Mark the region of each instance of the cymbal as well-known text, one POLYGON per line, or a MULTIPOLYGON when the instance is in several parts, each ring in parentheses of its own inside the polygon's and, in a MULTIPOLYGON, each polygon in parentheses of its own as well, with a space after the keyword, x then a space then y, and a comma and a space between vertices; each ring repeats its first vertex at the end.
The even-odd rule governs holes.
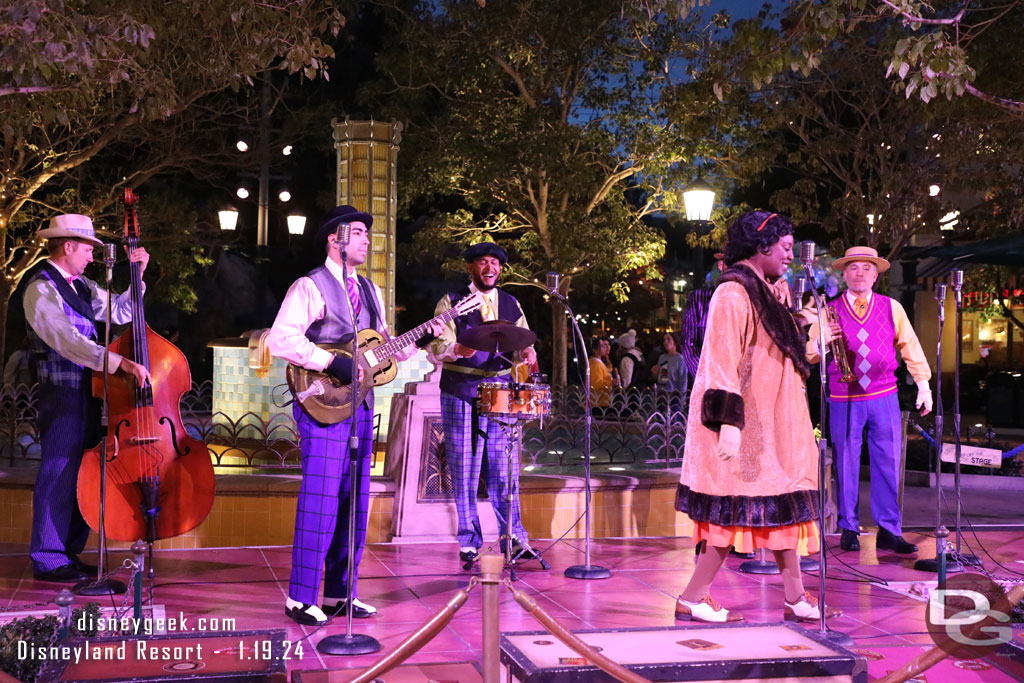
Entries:
POLYGON ((530 330, 504 321, 487 321, 481 325, 467 330, 458 337, 457 341, 464 346, 481 351, 505 353, 518 351, 527 347, 534 343, 536 339, 536 334, 530 330))

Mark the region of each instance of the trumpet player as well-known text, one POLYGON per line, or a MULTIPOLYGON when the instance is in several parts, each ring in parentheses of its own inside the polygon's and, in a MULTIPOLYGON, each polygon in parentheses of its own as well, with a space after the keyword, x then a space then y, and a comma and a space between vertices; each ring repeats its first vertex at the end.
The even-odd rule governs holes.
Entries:
MULTIPOLYGON (((859 477, 863 441, 867 439, 870 467, 871 512, 877 526, 876 549, 905 554, 917 552, 917 546, 903 539, 898 495, 901 437, 901 423, 895 372, 898 366, 897 352, 905 362, 917 386, 916 406, 922 416, 931 411, 930 368, 919 341, 901 304, 896 300, 871 291, 879 275, 889 269, 890 264, 871 247, 853 246, 834 262, 834 268, 842 270, 847 290, 827 305, 832 309, 824 337, 828 357, 845 351, 847 363, 837 363, 835 357, 828 359, 828 395, 831 437, 836 451, 838 524, 841 528, 841 549, 848 551, 859 551, 859 477), (844 378, 844 369, 853 375, 844 378)), ((808 361, 818 362, 818 324, 813 322, 809 332, 808 361)))

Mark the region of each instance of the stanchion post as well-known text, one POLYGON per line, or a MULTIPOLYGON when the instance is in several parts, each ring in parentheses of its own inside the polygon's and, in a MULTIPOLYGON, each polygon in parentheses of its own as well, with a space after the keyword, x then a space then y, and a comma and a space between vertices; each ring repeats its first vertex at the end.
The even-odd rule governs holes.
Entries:
POLYGON ((482 671, 484 683, 500 683, 500 658, 499 587, 504 561, 501 555, 490 553, 481 557, 480 564, 481 571, 482 611, 482 671))

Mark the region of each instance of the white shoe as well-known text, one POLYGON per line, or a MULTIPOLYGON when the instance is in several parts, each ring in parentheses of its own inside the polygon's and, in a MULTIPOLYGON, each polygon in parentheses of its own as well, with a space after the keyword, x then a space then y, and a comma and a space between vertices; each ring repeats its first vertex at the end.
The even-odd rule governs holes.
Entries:
POLYGON ((317 626, 326 624, 329 621, 327 615, 317 606, 298 602, 288 597, 286 600, 285 614, 298 623, 305 625, 312 625, 317 626))
MULTIPOLYGON (((821 616, 818 599, 806 591, 796 603, 791 603, 785 600, 784 615, 784 619, 792 621, 819 621, 821 616)), ((842 614, 841 610, 834 608, 826 607, 826 619, 841 616, 842 614)))
POLYGON ((708 623, 722 623, 743 621, 743 617, 740 613, 727 610, 708 595, 698 602, 690 602, 678 597, 675 612, 675 618, 708 623))
MULTIPOLYGON (((324 601, 324 611, 332 616, 344 616, 346 612, 347 599, 343 598, 333 598, 325 596, 324 601)), ((356 598, 353 598, 353 618, 367 618, 375 614, 377 610, 375 607, 356 598)))

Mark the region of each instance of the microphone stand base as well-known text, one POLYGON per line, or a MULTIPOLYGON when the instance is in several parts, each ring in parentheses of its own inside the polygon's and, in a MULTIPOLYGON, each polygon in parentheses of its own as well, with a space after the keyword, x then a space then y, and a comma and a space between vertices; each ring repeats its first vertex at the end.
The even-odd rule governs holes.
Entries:
POLYGON ((972 567, 978 567, 982 566, 982 560, 978 556, 971 554, 962 554, 962 553, 957 556, 961 564, 972 567))
POLYGON ((119 595, 126 593, 127 587, 125 583, 115 579, 103 579, 99 580, 87 580, 80 582, 73 587, 72 592, 78 595, 90 596, 119 595))
POLYGON ((743 562, 737 567, 738 571, 745 573, 759 575, 774 575, 780 573, 779 567, 775 562, 759 560, 750 560, 743 562))
MULTIPOLYGON (((920 559, 915 562, 913 566, 915 570, 938 574, 939 570, 939 563, 937 558, 920 559)), ((953 560, 951 556, 946 554, 945 570, 947 574, 965 571, 965 569, 963 565, 953 560)))
POLYGON ((575 565, 567 568, 564 572, 564 576, 574 579, 589 580, 607 579, 611 577, 612 573, 610 569, 594 565, 575 565))
POLYGON ((820 561, 809 557, 799 557, 800 569, 802 572, 817 571, 820 567, 820 561))
POLYGON ((322 654, 332 655, 351 656, 375 653, 382 649, 381 644, 371 636, 359 634, 346 635, 345 634, 327 636, 318 642, 316 648, 322 654))

